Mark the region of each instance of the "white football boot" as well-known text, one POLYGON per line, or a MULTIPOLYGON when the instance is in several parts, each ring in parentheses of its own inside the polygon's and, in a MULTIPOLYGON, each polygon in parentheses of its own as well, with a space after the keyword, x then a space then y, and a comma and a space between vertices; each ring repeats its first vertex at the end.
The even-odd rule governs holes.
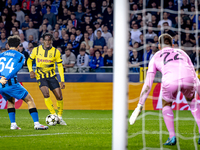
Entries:
POLYGON ((35 124, 34 127, 35 130, 47 130, 48 128, 48 126, 45 126, 41 124, 35 124))
POLYGON ((10 129, 13 130, 21 130, 21 128, 16 125, 18 124, 11 124, 11 125, 10 129))
POLYGON ((61 118, 63 117, 58 117, 58 122, 57 123, 61 125, 67 125, 66 122, 61 118))

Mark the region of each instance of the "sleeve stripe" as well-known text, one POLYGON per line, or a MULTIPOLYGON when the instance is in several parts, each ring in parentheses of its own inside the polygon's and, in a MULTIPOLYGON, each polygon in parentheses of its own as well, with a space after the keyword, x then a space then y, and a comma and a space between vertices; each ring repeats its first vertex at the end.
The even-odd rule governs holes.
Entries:
POLYGON ((61 61, 62 62, 57 62, 57 64, 59 64, 63 62, 61 61))
POLYGON ((31 60, 35 60, 33 58, 29 57, 31 60))
POLYGON ((23 60, 23 56, 22 55, 19 61, 19 63, 23 60))
POLYGON ((39 50, 39 46, 37 47, 37 51, 36 55, 38 55, 39 50))
POLYGON ((55 47, 54 58, 56 55, 56 49, 55 47))

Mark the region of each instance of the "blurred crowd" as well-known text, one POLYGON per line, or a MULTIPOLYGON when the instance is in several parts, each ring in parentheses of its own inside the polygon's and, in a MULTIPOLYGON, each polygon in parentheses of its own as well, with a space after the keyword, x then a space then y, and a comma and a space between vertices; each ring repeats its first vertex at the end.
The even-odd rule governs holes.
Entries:
MULTIPOLYGON (((47 32, 52 33, 54 38, 53 45, 55 47, 61 51, 65 72, 84 72, 91 71, 98 72, 107 71, 111 72, 113 70, 104 68, 113 66, 113 35, 113 0, 0 0, 0 49, 2 53, 8 49, 7 42, 8 35, 16 35, 20 36, 21 40, 19 51, 25 55, 26 59, 28 58, 34 47, 43 44, 43 40, 42 36, 47 32)), ((145 5, 143 8, 143 0, 129 0, 130 12, 130 16, 129 20, 130 24, 129 45, 128 51, 129 55, 129 63, 130 71, 139 72, 139 67, 147 66, 149 61, 158 50, 158 38, 161 33, 168 33, 173 37, 174 47, 181 47, 190 57, 195 67, 197 64, 197 54, 196 48, 199 41, 199 33, 196 38, 195 30, 200 29, 200 16, 196 18, 195 12, 200 6, 198 0, 198 6, 195 6, 195 0, 181 0, 180 13, 181 18, 178 18, 178 0, 163 0, 163 7, 160 0, 147 0, 145 5), (177 30, 179 26, 182 30, 181 31, 177 30), (147 11, 142 11, 144 7, 147 11)))
MULTIPOLYGON (((200 41, 199 40, 200 33, 195 31, 200 29, 200 16, 199 14, 196 21, 196 9, 200 10, 200 5, 199 0, 197 2, 197 6, 195 6, 195 0, 181 0, 180 7, 178 4, 178 0, 166 0, 162 1, 162 7, 160 0, 147 0, 145 5, 143 8, 143 0, 129 0, 130 8, 130 29, 131 27, 129 38, 129 44, 130 66, 148 66, 149 61, 158 50, 158 38, 162 33, 166 33, 170 34, 173 38, 173 43, 175 48, 180 48, 184 50, 190 57, 195 67, 197 67, 197 57, 199 60, 199 49, 195 49, 199 46, 200 41), (180 14, 180 19, 178 13, 178 9, 180 14), (142 11, 145 7, 146 11, 142 11)), ((138 69, 133 69, 138 72, 138 69)))
POLYGON ((43 44, 43 35, 47 32, 52 33, 54 38, 53 42, 53 46, 57 48, 61 52, 64 66, 65 72, 75 72, 96 71, 106 71, 100 68, 103 66, 113 66, 113 0, 1 0, 0 3, 0 45, 1 53, 8 49, 7 42, 8 35, 16 35, 20 36, 21 40, 19 51, 24 54, 27 60, 34 47, 43 44))

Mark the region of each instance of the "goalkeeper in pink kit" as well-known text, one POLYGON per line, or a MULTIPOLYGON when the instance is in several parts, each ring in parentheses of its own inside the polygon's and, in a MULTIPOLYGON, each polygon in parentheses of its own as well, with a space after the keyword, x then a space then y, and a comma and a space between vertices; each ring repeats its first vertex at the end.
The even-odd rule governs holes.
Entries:
MULTIPOLYGON (((158 46, 160 50, 154 55, 149 64, 146 79, 144 84, 140 95, 140 99, 137 107, 132 114, 129 120, 131 125, 135 123, 137 117, 140 113, 147 98, 152 86, 154 78, 156 74, 156 71, 160 71, 162 74, 162 112, 165 123, 167 128, 169 132, 169 138, 164 145, 176 145, 176 137, 174 127, 174 117, 173 112, 171 107, 173 102, 176 98, 178 91, 181 91, 185 97, 190 107, 191 112, 195 119, 199 129, 200 134, 200 106, 195 98, 195 89, 200 96, 200 85, 198 88, 199 80, 196 75, 193 64, 188 56, 183 50, 179 49, 172 48, 172 37, 168 34, 162 34, 159 38, 159 44, 158 46)), ((199 138, 198 144, 200 144, 200 140, 199 138)))

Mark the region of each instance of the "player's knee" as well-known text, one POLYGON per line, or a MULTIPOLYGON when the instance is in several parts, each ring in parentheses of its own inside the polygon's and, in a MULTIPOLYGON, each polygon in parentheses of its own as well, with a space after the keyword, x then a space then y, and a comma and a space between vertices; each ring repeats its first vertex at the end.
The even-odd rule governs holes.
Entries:
POLYGON ((7 100, 12 104, 15 104, 15 98, 11 97, 10 99, 7 100))
POLYGON ((23 100, 26 102, 33 101, 33 99, 29 93, 23 100))
POLYGON ((164 100, 162 100, 162 104, 163 108, 166 106, 170 106, 171 107, 172 106, 172 102, 168 102, 164 100))
POLYGON ((49 98, 50 97, 49 93, 43 93, 44 97, 45 98, 49 98))
POLYGON ((190 102, 194 99, 195 95, 194 93, 193 95, 185 96, 186 100, 189 102, 190 102))
POLYGON ((57 99, 58 100, 62 101, 61 100, 63 99, 62 95, 60 96, 58 96, 57 99))

